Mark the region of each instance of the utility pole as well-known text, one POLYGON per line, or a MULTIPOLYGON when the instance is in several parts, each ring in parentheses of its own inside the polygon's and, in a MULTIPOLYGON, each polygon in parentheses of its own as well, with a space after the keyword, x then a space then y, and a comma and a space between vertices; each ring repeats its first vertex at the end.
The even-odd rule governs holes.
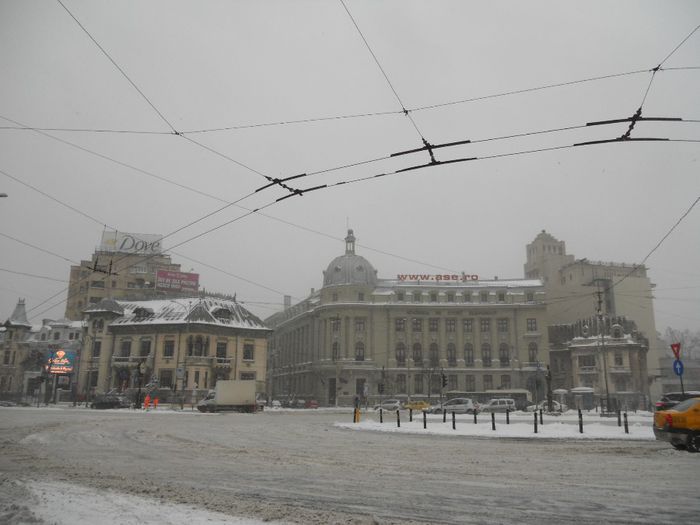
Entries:
POLYGON ((598 307, 597 311, 599 323, 601 352, 603 363, 603 369, 606 393, 606 412, 610 413, 610 397, 607 368, 607 358, 605 348, 604 338, 605 324, 602 309, 602 292, 600 289, 600 285, 598 282, 598 288, 597 292, 598 300, 598 307))

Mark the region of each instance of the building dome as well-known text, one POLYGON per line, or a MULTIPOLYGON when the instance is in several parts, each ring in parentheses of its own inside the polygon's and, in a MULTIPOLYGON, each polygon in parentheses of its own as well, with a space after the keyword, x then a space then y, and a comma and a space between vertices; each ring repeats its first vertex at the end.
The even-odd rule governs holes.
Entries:
POLYGON ((324 279, 323 286, 348 285, 366 285, 375 286, 377 281, 377 272, 371 264, 363 257, 355 254, 355 238, 352 230, 348 230, 348 234, 345 239, 346 245, 346 250, 344 255, 337 257, 331 261, 324 273, 324 279))

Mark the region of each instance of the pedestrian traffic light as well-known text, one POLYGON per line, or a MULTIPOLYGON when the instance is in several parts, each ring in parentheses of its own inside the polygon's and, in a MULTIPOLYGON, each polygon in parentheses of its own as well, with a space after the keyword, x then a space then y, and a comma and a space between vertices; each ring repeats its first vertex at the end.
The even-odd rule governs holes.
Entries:
POLYGON ((384 392, 384 385, 383 383, 379 383, 378 386, 378 390, 379 394, 383 394, 384 392))
POLYGON ((447 385, 447 376, 444 374, 441 375, 442 387, 446 387, 447 385))

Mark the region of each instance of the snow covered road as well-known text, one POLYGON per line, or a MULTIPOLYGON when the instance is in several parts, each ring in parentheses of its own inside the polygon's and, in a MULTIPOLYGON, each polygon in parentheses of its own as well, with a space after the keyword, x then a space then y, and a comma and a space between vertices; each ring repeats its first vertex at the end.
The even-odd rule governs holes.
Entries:
MULTIPOLYGON (((458 433, 468 422, 460 419, 457 433, 435 416, 428 424, 442 428, 442 432, 392 432, 387 422, 378 430, 377 414, 363 415, 363 422, 348 431, 351 411, 272 411, 259 414, 205 414, 164 410, 154 413, 73 409, 0 408, 0 523, 77 523, 70 514, 88 508, 80 502, 103 497, 95 523, 126 523, 124 506, 134 505, 130 515, 143 515, 145 523, 159 522, 146 510, 151 500, 165 523, 215 523, 223 515, 251 520, 311 523, 682 523, 695 522, 700 510, 696 481, 700 467, 700 454, 690 455, 648 438, 642 419, 630 421, 638 439, 627 439, 613 421, 602 425, 621 438, 595 439, 490 437, 490 417, 484 438, 458 433), (41 493, 64 490, 71 504, 52 504, 54 519, 46 520, 46 500, 41 493), (185 515, 184 522, 167 517, 185 515)), ((525 417, 511 426, 526 428, 525 417)))

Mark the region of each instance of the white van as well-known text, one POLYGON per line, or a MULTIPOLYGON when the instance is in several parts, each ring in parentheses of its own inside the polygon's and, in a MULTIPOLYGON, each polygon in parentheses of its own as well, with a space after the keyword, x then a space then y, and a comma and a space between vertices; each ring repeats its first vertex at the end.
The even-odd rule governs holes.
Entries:
POLYGON ((483 412, 506 412, 506 410, 512 412, 516 410, 515 400, 511 398, 501 398, 499 399, 492 399, 486 404, 480 406, 479 410, 483 412))

